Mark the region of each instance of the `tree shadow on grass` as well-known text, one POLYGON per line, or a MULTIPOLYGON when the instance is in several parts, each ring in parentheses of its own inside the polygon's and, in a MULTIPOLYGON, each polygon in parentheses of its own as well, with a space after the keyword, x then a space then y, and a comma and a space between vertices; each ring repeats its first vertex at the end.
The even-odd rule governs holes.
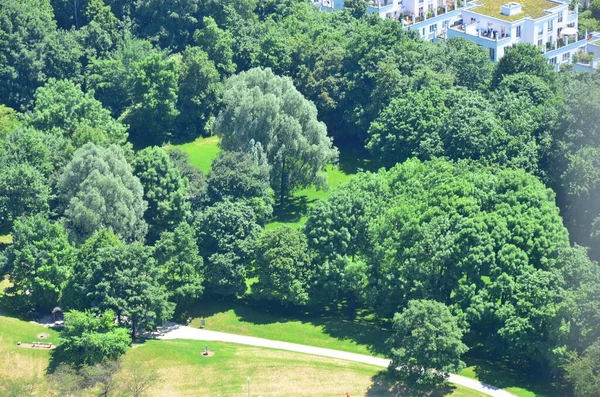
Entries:
POLYGON ((378 167, 367 150, 362 146, 358 146, 346 144, 341 144, 338 146, 340 150, 339 159, 339 167, 342 172, 349 175, 358 173, 360 171, 376 171, 378 167))
POLYGON ((479 381, 503 389, 511 387, 516 387, 531 391, 537 396, 555 396, 557 397, 570 395, 565 390, 561 390, 557 385, 553 384, 537 370, 524 363, 514 361, 506 357, 502 357, 492 356, 490 352, 485 351, 480 344, 470 350, 463 359, 468 367, 473 367, 473 371, 479 381))
POLYGON ((387 371, 382 371, 372 378, 372 384, 367 390, 365 396, 368 397, 442 397, 451 395, 456 388, 453 384, 444 384, 435 388, 422 390, 411 389, 395 378, 387 371))
POLYGON ((293 196, 288 198, 287 197, 283 206, 278 205, 274 208, 273 217, 270 222, 293 223, 298 222, 308 211, 309 205, 315 200, 310 200, 310 202, 306 196, 293 196))
POLYGON ((386 348, 386 342, 390 332, 375 324, 367 324, 346 320, 330 313, 325 313, 305 308, 285 307, 257 302, 249 299, 227 300, 200 302, 197 307, 190 311, 192 317, 196 318, 191 325, 199 326, 199 317, 209 317, 218 313, 222 313, 232 310, 240 321, 256 325, 292 322, 300 322, 322 327, 324 333, 338 340, 349 340, 361 345, 365 345, 371 353, 385 356, 388 352, 386 348))

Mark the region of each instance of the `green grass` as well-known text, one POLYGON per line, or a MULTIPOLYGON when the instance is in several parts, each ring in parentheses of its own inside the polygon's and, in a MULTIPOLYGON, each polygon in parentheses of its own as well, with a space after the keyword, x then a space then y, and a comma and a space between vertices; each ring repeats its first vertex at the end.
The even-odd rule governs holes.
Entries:
POLYGON ((219 138, 215 136, 204 138, 201 137, 192 142, 178 145, 168 145, 167 149, 175 148, 181 150, 189 155, 191 164, 197 167, 205 173, 210 172, 212 160, 217 156, 220 151, 219 142, 219 138))
MULTIPOLYGON (((252 396, 343 396, 347 392, 354 397, 362 396, 377 397, 410 396, 411 394, 394 381, 389 379, 380 368, 346 361, 291 352, 251 347, 218 342, 208 342, 184 340, 169 340, 165 341, 149 341, 129 351, 124 360, 135 365, 144 365, 157 370, 159 379, 151 395, 162 396, 246 396, 248 386, 247 377, 250 377, 250 391, 252 396), (208 344, 208 349, 216 353, 211 357, 204 357, 200 354, 208 344)), ((459 386, 450 385, 439 389, 431 396, 479 397, 484 395, 459 386)))
POLYGON ((8 234, 4 235, 0 235, 0 245, 7 245, 12 244, 13 240, 12 236, 11 234, 8 234))
POLYGON ((493 17, 508 21, 516 21, 528 16, 534 19, 539 18, 547 14, 543 10, 555 7, 558 4, 545 0, 527 0, 520 2, 522 5, 522 12, 512 16, 506 16, 501 13, 501 6, 509 2, 505 0, 482 0, 481 2, 482 6, 472 9, 472 11, 493 17))
POLYGON ((360 354, 373 355, 384 357, 385 351, 385 341, 389 336, 389 332, 376 326, 347 321, 335 317, 319 316, 314 316, 304 313, 294 313, 291 309, 282 314, 278 309, 258 308, 239 302, 203 302, 192 314, 194 318, 190 325, 194 327, 200 327, 200 316, 206 319, 206 329, 302 344, 351 352, 360 354))

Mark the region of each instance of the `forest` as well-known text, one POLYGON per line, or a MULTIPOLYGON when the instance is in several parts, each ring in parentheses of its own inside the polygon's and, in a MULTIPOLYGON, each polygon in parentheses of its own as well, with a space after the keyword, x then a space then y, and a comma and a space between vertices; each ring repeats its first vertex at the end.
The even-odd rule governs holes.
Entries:
POLYGON ((389 354, 404 380, 421 386, 434 383, 465 366, 459 357, 473 346, 484 346, 489 356, 502 355, 538 374, 565 394, 596 397, 600 388, 600 153, 600 73, 575 73, 567 66, 556 73, 535 46, 517 44, 496 64, 478 45, 459 38, 431 44, 393 21, 363 14, 358 0, 341 12, 320 12, 305 0, 0 0, 0 235, 11 236, 0 252, 0 275, 8 275, 11 308, 22 315, 61 306, 72 321, 60 353, 77 366, 120 356, 133 339, 168 320, 185 321, 194 307, 209 301, 245 299, 290 310, 329 311, 351 321, 373 320, 392 330, 389 354), (268 226, 294 203, 294 191, 313 186, 329 193, 309 208, 305 224, 268 226), (220 152, 206 173, 193 166, 187 153, 168 147, 201 137, 218 136, 220 152), (327 169, 338 166, 345 153, 360 154, 368 165, 336 189, 327 187, 327 169), (106 353, 70 346, 69 331, 105 334, 106 353), (426 324, 429 331, 417 336, 413 330, 426 324))

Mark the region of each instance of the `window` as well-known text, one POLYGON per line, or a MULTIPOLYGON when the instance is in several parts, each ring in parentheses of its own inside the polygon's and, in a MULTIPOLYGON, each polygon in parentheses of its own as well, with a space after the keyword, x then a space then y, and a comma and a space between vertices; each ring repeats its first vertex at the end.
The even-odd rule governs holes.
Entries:
POLYGON ((553 42, 553 37, 551 36, 549 36, 547 43, 548 43, 552 44, 553 42))
POLYGON ((563 12, 560 12, 558 15, 558 23, 562 23, 563 21, 563 12))
POLYGON ((495 61, 495 48, 489 48, 489 55, 491 60, 494 61, 495 61))
POLYGON ((519 37, 520 39, 521 35, 521 27, 520 25, 516 27, 516 37, 519 37))
POLYGON ((570 59, 570 52, 567 52, 562 55, 562 61, 565 62, 569 61, 570 59))
POLYGON ((447 29, 449 25, 449 22, 450 21, 446 20, 442 22, 442 27, 443 29, 447 29))
POLYGON ((433 10, 433 4, 428 4, 428 10, 433 10))
POLYGON ((429 26, 429 32, 432 33, 436 32, 437 28, 437 24, 433 24, 429 26))
POLYGON ((422 28, 422 36, 424 37, 426 33, 426 29, 424 28, 422 28))
POLYGON ((557 63, 557 59, 558 58, 554 57, 552 58, 551 58, 549 62, 551 63, 549 64, 555 64, 557 63))
POLYGON ((553 20, 549 20, 548 22, 548 26, 547 30, 548 32, 552 32, 553 30, 553 20))
POLYGON ((537 43, 538 47, 542 47, 543 43, 543 40, 541 39, 539 39, 537 43))
POLYGON ((543 26, 543 24, 539 26, 538 31, 538 36, 539 36, 543 35, 544 31, 543 26))

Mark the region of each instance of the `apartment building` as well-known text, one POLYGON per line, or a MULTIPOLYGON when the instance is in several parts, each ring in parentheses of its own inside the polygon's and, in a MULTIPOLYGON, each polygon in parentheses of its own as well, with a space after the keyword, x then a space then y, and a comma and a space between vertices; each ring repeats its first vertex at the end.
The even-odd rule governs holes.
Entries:
MULTIPOLYGON (((568 0, 524 0, 519 3, 506 0, 475 0, 468 2, 464 0, 368 0, 367 13, 377 13, 380 17, 397 20, 405 29, 418 31, 423 38, 430 40, 441 40, 453 37, 463 37, 487 49, 492 61, 498 61, 504 54, 506 48, 518 43, 528 43, 538 46, 552 64, 572 63, 575 55, 585 51, 590 41, 600 43, 600 36, 578 33, 578 7, 570 11, 568 0)), ((344 0, 314 0, 324 10, 344 9, 344 0)))

